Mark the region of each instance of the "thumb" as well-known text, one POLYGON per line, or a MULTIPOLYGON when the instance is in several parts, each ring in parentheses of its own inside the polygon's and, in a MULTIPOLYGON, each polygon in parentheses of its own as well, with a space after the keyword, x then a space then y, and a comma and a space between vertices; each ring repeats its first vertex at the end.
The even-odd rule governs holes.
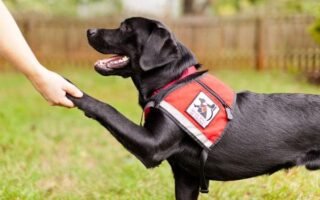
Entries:
POLYGON ((67 83, 67 84, 64 89, 66 92, 67 93, 75 97, 79 98, 83 96, 83 94, 77 87, 72 84, 68 82, 67 83))
POLYGON ((65 97, 59 102, 58 106, 59 105, 61 105, 68 108, 73 108, 74 106, 73 102, 68 99, 65 97))

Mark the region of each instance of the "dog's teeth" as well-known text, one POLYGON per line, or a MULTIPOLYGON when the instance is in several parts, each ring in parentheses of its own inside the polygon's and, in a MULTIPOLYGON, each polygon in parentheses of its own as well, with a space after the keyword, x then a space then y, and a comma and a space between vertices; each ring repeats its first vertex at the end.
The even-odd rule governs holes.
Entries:
POLYGON ((129 58, 130 57, 124 56, 119 57, 121 56, 118 57, 114 59, 103 59, 96 62, 95 65, 97 65, 101 67, 112 68, 122 67, 120 66, 123 65, 127 62, 128 62, 129 58))

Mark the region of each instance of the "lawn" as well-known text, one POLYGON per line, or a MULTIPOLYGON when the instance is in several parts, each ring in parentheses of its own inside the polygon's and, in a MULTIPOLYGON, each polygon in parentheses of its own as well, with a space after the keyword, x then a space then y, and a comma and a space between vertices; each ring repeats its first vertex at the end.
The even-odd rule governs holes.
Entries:
MULTIPOLYGON (((174 187, 169 165, 165 161, 161 166, 151 170, 146 170, 142 164, 125 150, 106 130, 93 120, 86 118, 78 109, 66 109, 58 107, 50 107, 32 87, 28 81, 21 75, 13 72, 1 72, 0 79, 0 199, 74 199, 151 200, 174 199, 174 187)), ((232 199, 295 199, 320 199, 320 171, 310 172, 301 167, 275 173, 271 176, 262 176, 246 180, 227 182, 211 182, 209 195, 201 195, 200 200, 215 199, 227 200, 232 199)), ((58 71, 88 93, 112 105, 138 124, 141 114, 141 110, 137 105, 137 93, 130 80, 111 77, 102 77, 90 69, 78 68, 73 68, 58 71)), ((309 85, 303 81, 297 79, 296 76, 276 72, 261 73, 250 71, 219 70, 214 73, 221 79, 228 83, 237 91, 246 90, 269 93, 274 92, 290 92, 319 93, 320 88, 309 85)))

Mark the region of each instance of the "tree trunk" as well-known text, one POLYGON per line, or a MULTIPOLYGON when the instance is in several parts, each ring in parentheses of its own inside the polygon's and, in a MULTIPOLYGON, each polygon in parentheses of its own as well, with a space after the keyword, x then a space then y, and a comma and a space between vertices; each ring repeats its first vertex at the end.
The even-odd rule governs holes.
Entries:
POLYGON ((183 0, 183 15, 189 15, 194 13, 193 4, 194 0, 183 0))

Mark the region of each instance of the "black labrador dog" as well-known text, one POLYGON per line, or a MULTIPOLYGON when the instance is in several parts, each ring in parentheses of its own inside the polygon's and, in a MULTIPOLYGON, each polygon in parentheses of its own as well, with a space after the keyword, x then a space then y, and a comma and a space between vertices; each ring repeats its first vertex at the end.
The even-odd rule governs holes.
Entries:
MULTIPOLYGON (((206 179, 223 181, 243 179, 269 173, 299 165, 305 165, 307 169, 315 170, 320 168, 320 96, 305 94, 260 94, 249 92, 236 93, 237 98, 233 111, 234 120, 230 121, 221 140, 211 149, 205 168, 206 179)), ((180 76, 185 69, 193 65, 199 68, 200 66, 192 52, 176 39, 174 35, 161 23, 157 21, 138 17, 126 19, 117 29, 88 29, 87 34, 90 45, 99 52, 106 54, 116 54, 116 56, 98 61, 95 65, 96 71, 105 76, 114 75, 131 78, 139 93, 139 104, 143 108, 154 91, 180 76)), ((84 111, 85 115, 98 121, 129 151, 134 155, 148 168, 158 166, 162 161, 167 160, 172 168, 175 181, 175 191, 176 199, 183 200, 192 200, 197 199, 199 192, 199 159, 202 148, 164 113, 157 109, 151 109, 143 127, 132 122, 111 106, 85 94, 81 99, 68 96, 78 108, 84 111)), ((189 81, 203 72, 199 72, 184 81, 189 81)))

